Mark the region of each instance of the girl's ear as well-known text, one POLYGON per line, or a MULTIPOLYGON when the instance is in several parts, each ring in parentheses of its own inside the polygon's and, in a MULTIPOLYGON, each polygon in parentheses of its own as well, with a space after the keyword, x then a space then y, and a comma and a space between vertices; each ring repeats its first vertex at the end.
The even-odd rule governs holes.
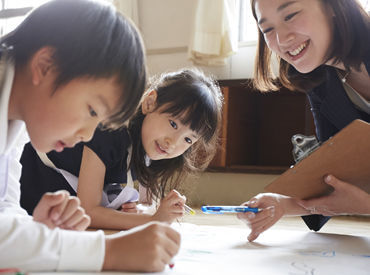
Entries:
POLYGON ((52 70, 54 66, 53 55, 55 50, 51 47, 43 47, 36 51, 35 53, 31 58, 30 62, 30 66, 32 77, 32 83, 35 85, 39 85, 45 78, 46 77, 51 75, 52 70))
POLYGON ((152 91, 145 95, 144 99, 141 106, 142 110, 142 113, 145 115, 155 110, 156 106, 157 92, 154 90, 152 90, 152 91))

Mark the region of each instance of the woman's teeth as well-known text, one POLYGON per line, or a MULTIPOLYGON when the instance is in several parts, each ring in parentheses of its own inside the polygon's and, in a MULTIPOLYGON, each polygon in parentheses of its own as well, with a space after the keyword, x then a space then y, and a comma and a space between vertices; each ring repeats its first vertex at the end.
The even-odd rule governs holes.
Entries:
POLYGON ((296 49, 292 51, 288 51, 290 55, 295 56, 299 54, 307 45, 307 42, 302 43, 297 49, 296 49))

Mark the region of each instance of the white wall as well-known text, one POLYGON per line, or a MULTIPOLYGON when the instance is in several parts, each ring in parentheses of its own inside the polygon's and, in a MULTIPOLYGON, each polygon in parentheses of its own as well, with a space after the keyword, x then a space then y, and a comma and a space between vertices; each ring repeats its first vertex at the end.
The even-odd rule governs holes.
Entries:
MULTIPOLYGON (((192 62, 187 59, 187 48, 189 44, 192 29, 196 3, 196 0, 139 0, 139 27, 142 33, 147 51, 148 70, 150 75, 178 69, 184 67, 193 66, 192 62)), ((200 67, 205 71, 213 74, 219 79, 229 79, 248 78, 252 77, 253 66, 255 53, 255 44, 240 47, 237 54, 229 58, 226 66, 218 67, 200 67)))

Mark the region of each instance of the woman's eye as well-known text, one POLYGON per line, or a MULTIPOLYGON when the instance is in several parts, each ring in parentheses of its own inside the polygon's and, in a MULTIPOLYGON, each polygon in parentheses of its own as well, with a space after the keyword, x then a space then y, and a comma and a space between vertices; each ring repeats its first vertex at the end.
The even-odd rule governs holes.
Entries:
POLYGON ((288 21, 293 18, 293 17, 299 13, 300 12, 296 12, 292 13, 288 15, 283 19, 286 21, 288 21))
POLYGON ((172 127, 172 128, 177 129, 177 125, 173 120, 169 120, 170 124, 172 127))
POLYGON ((90 116, 95 117, 97 116, 97 114, 94 109, 90 106, 89 105, 89 110, 90 116))
POLYGON ((192 144, 192 140, 190 138, 186 137, 185 138, 186 143, 191 144, 192 144))
POLYGON ((262 30, 263 35, 264 34, 266 34, 272 31, 274 29, 272 28, 268 28, 264 30, 262 30))

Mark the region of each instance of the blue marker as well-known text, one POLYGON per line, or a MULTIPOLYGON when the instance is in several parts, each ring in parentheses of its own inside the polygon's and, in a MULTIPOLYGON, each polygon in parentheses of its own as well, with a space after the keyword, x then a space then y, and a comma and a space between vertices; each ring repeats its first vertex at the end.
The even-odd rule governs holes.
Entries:
POLYGON ((257 213, 262 209, 257 208, 253 208, 245 206, 202 206, 201 209, 204 213, 210 214, 214 214, 233 213, 241 213, 250 212, 257 213))

